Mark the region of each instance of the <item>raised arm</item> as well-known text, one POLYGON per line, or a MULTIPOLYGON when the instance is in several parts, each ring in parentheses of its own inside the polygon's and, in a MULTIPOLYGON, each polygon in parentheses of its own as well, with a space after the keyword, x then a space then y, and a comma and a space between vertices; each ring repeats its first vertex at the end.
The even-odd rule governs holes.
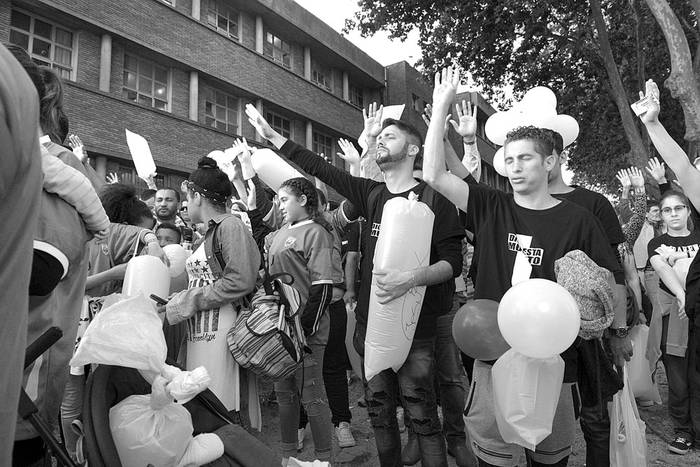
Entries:
POLYGON ((668 133, 658 119, 660 108, 658 87, 651 79, 646 82, 646 94, 639 93, 641 97, 649 97, 649 103, 646 112, 640 116, 656 149, 667 164, 676 175, 687 196, 696 209, 700 210, 700 172, 693 166, 684 150, 680 146, 668 133))
MULTIPOLYGON (((465 179, 470 173, 460 160, 455 150, 451 144, 448 137, 449 125, 448 120, 449 122, 452 116, 448 114, 445 120, 444 124, 443 145, 444 143, 445 158, 448 170, 461 179, 465 179)), ((432 115, 432 104, 427 104, 421 117, 429 128, 432 115)))
POLYGON ((433 94, 433 117, 428 128, 424 150, 423 175, 426 182, 437 191, 442 194, 459 208, 466 212, 469 193, 469 185, 458 177, 448 172, 445 165, 445 151, 443 139, 444 129, 444 123, 456 94, 456 88, 459 81, 458 73, 450 67, 435 75, 435 86, 433 94))
MULTIPOLYGON (((458 134, 461 136, 464 150, 464 154, 462 163, 471 174, 476 181, 480 180, 481 172, 481 157, 476 143, 477 121, 477 107, 463 99, 460 107, 460 103, 455 104, 458 120, 450 120, 450 123, 458 134)), ((455 175, 460 176, 456 172, 455 175)))

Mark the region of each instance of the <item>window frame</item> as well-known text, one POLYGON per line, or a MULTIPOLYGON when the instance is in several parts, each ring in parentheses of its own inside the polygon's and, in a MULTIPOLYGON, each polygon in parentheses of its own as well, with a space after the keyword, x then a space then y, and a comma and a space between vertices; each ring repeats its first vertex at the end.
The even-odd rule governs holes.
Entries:
POLYGON ((272 31, 266 29, 264 32, 263 43, 263 55, 271 59, 275 62, 290 70, 292 69, 292 47, 291 42, 285 40, 272 31), (280 46, 275 46, 275 39, 280 42, 280 46), (285 55, 289 58, 288 63, 284 62, 285 55), (277 51, 281 56, 279 57, 275 56, 277 51), (285 54, 284 46, 288 48, 285 54), (267 40, 271 35, 272 41, 267 40))
POLYGON ((335 163, 335 147, 334 138, 327 134, 320 131, 312 130, 312 150, 317 154, 323 154, 335 163), (319 151, 321 143, 317 140, 323 139, 327 140, 322 143, 322 144, 327 151, 319 151))
POLYGON ((321 63, 312 61, 311 72, 310 78, 311 82, 324 89, 332 93, 332 69, 329 67, 327 67, 321 63))
POLYGON ((122 90, 121 94, 122 98, 134 103, 145 106, 147 105, 139 101, 142 95, 151 99, 151 103, 148 107, 157 110, 171 112, 172 98, 171 88, 172 78, 172 73, 170 67, 164 66, 155 61, 128 52, 124 52, 123 57, 122 84, 121 86, 122 90), (140 84, 142 78, 148 79, 152 81, 150 94, 140 91, 140 84), (156 98, 156 83, 165 84, 165 98, 156 98), (136 77, 135 82, 136 86, 133 88, 127 86, 126 73, 135 73, 136 77), (152 71, 151 76, 141 75, 141 63, 146 63, 152 67, 152 71), (156 71, 159 68, 166 73, 166 83, 156 80, 156 71), (136 61, 136 70, 127 69, 126 64, 128 57, 136 61), (136 99, 131 99, 123 94, 130 91, 136 93, 136 99), (165 108, 159 108, 155 106, 156 101, 165 101, 165 108))
POLYGON ((269 123, 272 128, 283 136, 288 139, 293 139, 293 130, 292 119, 285 116, 276 112, 271 110, 265 109, 264 113, 266 121, 269 123), (282 124, 285 119, 289 124, 289 130, 285 130, 283 126, 277 125, 275 122, 275 118, 279 118, 282 124))
POLYGON ((55 71, 61 79, 67 79, 75 82, 77 74, 77 60, 78 48, 77 33, 67 27, 65 27, 54 21, 48 20, 43 17, 19 8, 10 8, 9 34, 8 41, 14 45, 23 46, 11 41, 13 31, 23 35, 28 36, 27 48, 25 49, 35 63, 43 65, 47 63, 50 68, 55 71), (71 56, 69 69, 66 65, 55 62, 55 54, 57 49, 69 49, 66 45, 57 42, 56 33, 58 29, 71 34, 71 41, 70 49, 71 56), (33 46, 35 38, 42 41, 50 43, 51 53, 52 58, 47 58, 33 52, 33 46), (16 12, 30 18, 29 31, 21 29, 20 27, 12 25, 12 12, 16 12), (51 39, 41 36, 34 31, 37 19, 38 20, 51 26, 51 39), (60 71, 67 71, 68 77, 64 76, 60 71))
POLYGON ((205 23, 210 27, 219 33, 239 43, 241 39, 241 12, 225 4, 220 0, 209 0, 206 15, 205 23), (225 30, 219 27, 219 17, 225 17, 222 13, 222 9, 225 9, 227 14, 226 18, 228 29, 225 30), (236 35, 231 35, 230 28, 232 13, 235 17, 236 31, 236 35), (216 21, 213 25, 210 20, 210 15, 213 11, 216 17, 216 21))
POLYGON ((364 108, 364 88, 350 84, 349 83, 348 95, 350 103, 355 106, 360 108, 364 108), (354 99, 357 97, 358 99, 354 99))
POLYGON ((204 106, 203 119, 202 123, 206 126, 235 135, 239 135, 241 127, 241 106, 242 102, 241 98, 211 86, 205 86, 203 96, 204 106), (219 128, 218 123, 223 121, 217 118, 216 108, 224 108, 226 119, 225 123, 226 129, 219 128), (217 93, 221 95, 225 98, 226 106, 218 105, 217 93), (228 118, 230 110, 235 110, 235 122, 229 122, 228 118), (229 99, 234 99, 236 102, 236 109, 229 109, 228 105, 229 99), (212 104, 213 112, 210 116, 207 112, 207 105, 208 101, 212 104), (211 125, 212 122, 207 122, 208 118, 213 120, 214 125, 211 125), (213 96, 213 102, 207 99, 213 96), (234 125, 234 132, 229 128, 234 125))

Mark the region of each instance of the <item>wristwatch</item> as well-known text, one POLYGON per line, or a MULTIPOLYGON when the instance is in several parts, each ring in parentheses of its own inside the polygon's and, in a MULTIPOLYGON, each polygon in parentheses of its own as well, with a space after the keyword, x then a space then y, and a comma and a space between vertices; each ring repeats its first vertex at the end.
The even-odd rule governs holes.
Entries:
POLYGON ((618 338, 624 338, 628 336, 628 332, 629 330, 627 327, 615 328, 610 327, 609 329, 612 335, 618 338))

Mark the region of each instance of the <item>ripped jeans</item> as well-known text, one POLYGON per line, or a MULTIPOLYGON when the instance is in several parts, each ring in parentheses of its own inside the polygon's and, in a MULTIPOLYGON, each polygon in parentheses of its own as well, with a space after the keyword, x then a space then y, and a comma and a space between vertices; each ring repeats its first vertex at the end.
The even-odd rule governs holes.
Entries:
POLYGON ((281 443, 282 454, 286 458, 296 455, 297 451, 297 431, 299 424, 299 405, 301 392, 301 401, 308 416, 313 438, 316 457, 320 460, 330 460, 331 454, 333 428, 325 390, 322 372, 325 345, 309 343, 312 353, 305 356, 303 367, 297 370, 295 374, 283 380, 275 382, 274 386, 278 401, 280 421, 281 443))
POLYGON ((390 369, 383 371, 365 383, 365 396, 368 411, 374 431, 381 467, 401 466, 401 442, 396 415, 397 401, 396 396, 401 397, 404 408, 410 417, 413 430, 417 434, 421 453, 422 465, 426 467, 447 466, 445 442, 437 412, 436 398, 434 388, 435 367, 434 361, 435 343, 434 339, 414 339, 406 361, 396 374, 390 369))

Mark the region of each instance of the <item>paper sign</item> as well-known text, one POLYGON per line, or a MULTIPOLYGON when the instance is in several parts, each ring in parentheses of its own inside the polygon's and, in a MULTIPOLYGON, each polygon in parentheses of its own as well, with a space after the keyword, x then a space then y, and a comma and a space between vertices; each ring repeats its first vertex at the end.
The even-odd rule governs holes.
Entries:
POLYGON ((156 174, 156 168, 150 148, 146 139, 141 136, 126 129, 126 136, 127 142, 138 176, 144 180, 156 174))
MULTIPOLYGON (((399 105, 384 106, 382 114, 382 123, 387 119, 392 119, 399 120, 401 117, 405 107, 405 104, 399 105)), ((363 151, 367 149, 366 134, 364 128, 361 134, 358 139, 358 143, 363 149, 363 151)))

